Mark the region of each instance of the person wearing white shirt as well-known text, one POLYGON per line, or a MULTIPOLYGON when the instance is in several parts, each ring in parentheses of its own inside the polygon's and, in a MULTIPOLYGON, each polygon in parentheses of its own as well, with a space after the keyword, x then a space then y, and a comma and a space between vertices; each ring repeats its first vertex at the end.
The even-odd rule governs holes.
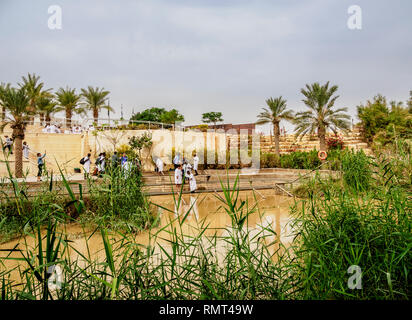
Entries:
POLYGON ((183 177, 186 177, 187 165, 187 163, 184 159, 183 161, 182 169, 183 171, 183 177))
POLYGON ((175 181, 176 187, 180 187, 180 186, 182 183, 182 170, 181 165, 177 165, 179 166, 175 169, 175 181))
POLYGON ((164 164, 161 158, 159 156, 156 160, 156 166, 158 170, 159 175, 164 175, 163 171, 164 167, 164 164))
POLYGON ((91 154, 89 152, 86 157, 83 158, 84 164, 83 162, 84 174, 85 179, 87 179, 88 176, 90 172, 91 159, 89 158, 91 158, 91 154))
POLYGON ((174 158, 173 161, 173 162, 175 169, 181 164, 180 155, 181 154, 177 153, 174 158))
POLYGON ((193 169, 195 172, 196 177, 198 175, 198 171, 196 170, 198 170, 199 158, 197 155, 197 153, 195 153, 193 159, 193 169))
POLYGON ((184 169, 184 176, 186 180, 188 180, 188 176, 190 171, 191 171, 192 167, 190 163, 185 162, 184 169))
POLYGON ((196 191, 197 187, 196 180, 192 172, 190 170, 187 172, 187 176, 189 180, 190 192, 193 193, 196 191))
POLYGON ((99 176, 101 177, 102 173, 103 175, 105 171, 105 164, 106 160, 105 156, 106 156, 105 152, 101 153, 100 153, 98 158, 96 160, 96 164, 98 171, 99 176))
POLYGON ((29 147, 26 141, 24 141, 22 146, 23 150, 23 155, 25 159, 29 159, 29 147))

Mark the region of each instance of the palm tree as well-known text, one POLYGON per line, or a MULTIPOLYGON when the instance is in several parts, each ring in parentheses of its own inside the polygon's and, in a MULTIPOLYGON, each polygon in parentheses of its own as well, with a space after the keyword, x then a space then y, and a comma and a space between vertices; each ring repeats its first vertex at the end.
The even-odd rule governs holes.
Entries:
POLYGON ((279 144, 280 131, 280 127, 279 125, 281 120, 288 120, 288 121, 293 119, 293 112, 290 110, 286 110, 287 106, 287 101, 280 97, 274 98, 270 98, 265 101, 269 108, 270 109, 264 108, 262 109, 265 110, 258 115, 258 120, 255 124, 261 124, 272 123, 273 127, 275 142, 275 152, 279 157, 280 153, 279 144))
MULTIPOLYGON (((10 85, 8 82, 7 84, 1 83, 0 86, 0 97, 2 93, 3 92, 9 88, 10 86, 10 85)), ((2 104, 1 106, 1 121, 2 123, 5 119, 6 115, 6 110, 4 106, 2 104)), ((0 101, 1 103, 1 99, 0 101)))
POLYGON ((39 82, 40 78, 40 76, 36 76, 36 74, 32 74, 28 73, 27 77, 23 76, 22 78, 23 82, 19 84, 19 86, 25 89, 28 96, 30 100, 29 104, 30 112, 35 113, 37 106, 38 99, 41 97, 43 92, 47 92, 51 89, 43 90, 44 84, 43 82, 39 82))
POLYGON ((53 98, 55 97, 53 95, 47 92, 43 94, 42 94, 37 101, 37 112, 39 113, 40 117, 40 123, 41 121, 42 125, 45 120, 46 124, 50 124, 51 120, 51 115, 54 113, 59 111, 58 107, 57 109, 56 107, 57 103, 53 98))
POLYGON ((334 96, 338 88, 336 85, 329 88, 329 81, 326 84, 322 86, 318 83, 314 83, 310 85, 306 84, 306 89, 302 88, 301 92, 306 98, 302 100, 310 110, 308 111, 297 113, 294 121, 296 125, 295 131, 297 137, 301 137, 307 134, 313 134, 316 130, 320 143, 320 151, 326 151, 326 132, 329 127, 336 134, 338 129, 349 130, 350 124, 349 120, 350 116, 346 114, 347 108, 339 108, 335 110, 332 109, 336 100, 340 96, 334 96))
POLYGON ((90 86, 89 85, 87 89, 81 89, 82 93, 81 95, 85 98, 86 108, 92 111, 93 115, 94 121, 96 124, 98 123, 99 111, 103 109, 105 109, 114 112, 114 111, 109 105, 105 105, 105 101, 110 92, 106 91, 102 88, 101 89, 97 87, 95 88, 94 88, 90 86))
POLYGON ((30 107, 30 98, 25 89, 21 87, 18 89, 9 87, 1 92, 0 99, 4 108, 9 111, 10 117, 6 117, 0 128, 2 131, 7 124, 13 129, 12 136, 14 141, 15 155, 15 174, 18 179, 23 176, 22 144, 22 142, 25 136, 25 130, 26 124, 32 114, 30 107))
POLYGON ((66 114, 66 127, 69 128, 71 127, 71 120, 74 113, 80 114, 81 113, 85 113, 85 108, 79 107, 79 103, 81 96, 76 94, 75 89, 71 89, 67 86, 66 89, 60 88, 56 94, 58 103, 60 107, 58 111, 64 110, 66 114))

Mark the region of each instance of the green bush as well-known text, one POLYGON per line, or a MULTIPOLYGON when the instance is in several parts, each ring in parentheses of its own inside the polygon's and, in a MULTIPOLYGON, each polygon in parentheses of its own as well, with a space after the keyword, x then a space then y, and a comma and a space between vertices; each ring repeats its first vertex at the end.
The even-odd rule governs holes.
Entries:
POLYGON ((143 184, 142 179, 141 172, 137 166, 133 165, 131 171, 126 174, 121 167, 114 168, 104 175, 102 184, 95 184, 91 186, 90 197, 94 210, 94 214, 97 218, 98 222, 102 221, 104 226, 105 225, 113 229, 118 229, 122 230, 127 229, 131 231, 139 231, 147 228, 153 221, 153 217, 149 211, 147 201, 142 191, 143 184))
POLYGON ((342 160, 342 164, 343 178, 345 182, 352 190, 361 192, 369 190, 373 183, 372 171, 372 167, 373 163, 369 157, 361 150, 357 152, 351 150, 347 150, 343 155, 342 160))
MULTIPOLYGON (((313 197, 306 202, 307 206, 298 206, 304 211, 299 211, 297 221, 299 225, 295 227, 299 230, 296 240, 296 261, 301 261, 295 264, 295 274, 301 283, 301 299, 411 299, 409 271, 412 267, 412 257, 410 253, 411 235, 411 216, 408 212, 408 200, 405 194, 400 188, 395 187, 379 193, 378 199, 370 197, 361 198, 356 194, 348 193, 343 189, 332 197, 313 197), (361 289, 352 289, 348 287, 348 268, 354 265, 359 266, 362 273, 361 282, 361 289)), ((324 193, 328 193, 329 187, 325 186, 324 193)))
POLYGON ((261 153, 260 160, 261 164, 261 168, 274 168, 279 167, 280 163, 279 157, 276 154, 272 153, 261 153))
POLYGON ((287 154, 281 155, 280 160, 280 165, 282 168, 301 169, 314 169, 320 166, 321 162, 318 157, 316 150, 313 150, 309 152, 294 152, 287 154))

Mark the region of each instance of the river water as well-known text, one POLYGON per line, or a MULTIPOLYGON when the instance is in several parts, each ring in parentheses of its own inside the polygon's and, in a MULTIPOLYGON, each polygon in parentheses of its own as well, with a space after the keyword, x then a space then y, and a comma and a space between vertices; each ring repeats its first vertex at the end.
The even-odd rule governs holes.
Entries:
MULTIPOLYGON (((199 194, 182 195, 181 204, 176 204, 176 199, 169 195, 165 196, 154 196, 150 198, 152 210, 157 211, 160 218, 158 224, 150 231, 145 231, 133 236, 137 244, 146 245, 153 240, 153 234, 157 234, 157 243, 167 244, 170 234, 171 228, 176 228, 185 235, 196 235, 207 225, 205 236, 211 236, 216 235, 220 237, 227 235, 230 231, 232 224, 231 216, 225 211, 226 206, 221 202, 222 193, 203 193, 199 194), (178 223, 184 218, 184 222, 178 223)), ((274 190, 262 190, 257 192, 243 191, 239 193, 239 199, 245 201, 244 212, 246 212, 246 207, 255 208, 254 212, 249 215, 245 227, 251 230, 251 235, 261 232, 262 228, 269 228, 274 230, 276 234, 269 237, 269 241, 280 241, 283 245, 287 246, 292 242, 290 208, 293 203, 293 198, 274 194, 274 190)), ((86 229, 76 222, 64 226, 61 230, 71 242, 68 253, 72 259, 78 258, 80 253, 89 258, 101 260, 105 255, 101 233, 94 230, 86 229)), ((36 238, 32 235, 27 235, 0 245, 0 249, 20 248, 26 252, 26 248, 34 248, 37 243, 36 238)), ((0 271, 11 270, 20 264, 21 267, 26 262, 19 260, 6 260, 0 259, 0 271)), ((0 257, 21 258, 21 254, 17 252, 9 253, 5 251, 0 251, 0 257)), ((113 234, 109 237, 114 242, 119 241, 120 236, 113 234)), ((114 249, 123 247, 121 243, 112 245, 114 249)), ((217 249, 220 254, 224 255, 224 249, 217 249)), ((16 277, 15 271, 12 277, 16 277)), ((47 231, 43 230, 44 236, 47 231)))

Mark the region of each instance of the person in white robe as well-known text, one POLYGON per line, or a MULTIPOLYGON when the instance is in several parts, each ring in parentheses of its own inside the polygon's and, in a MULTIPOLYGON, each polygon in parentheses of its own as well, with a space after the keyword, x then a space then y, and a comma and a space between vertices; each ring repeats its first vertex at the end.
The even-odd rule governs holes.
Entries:
POLYGON ((99 176, 101 176, 105 171, 105 164, 106 160, 105 157, 105 153, 100 153, 98 158, 96 160, 96 166, 98 170, 99 176))
POLYGON ((197 172, 199 163, 199 158, 195 152, 193 159, 193 169, 195 172, 196 177, 198 174, 198 170, 197 172))
POLYGON ((182 168, 183 170, 183 178, 184 176, 185 180, 188 180, 187 172, 188 168, 188 164, 189 165, 186 160, 184 160, 182 168))
POLYGON ((157 165, 159 175, 164 175, 163 170, 164 168, 164 164, 161 158, 159 156, 156 160, 156 167, 157 165))
POLYGON ((23 150, 23 155, 25 159, 29 159, 29 151, 30 149, 27 143, 27 142, 24 141, 22 146, 23 150))
POLYGON ((175 181, 176 187, 180 187, 180 186, 182 183, 182 169, 180 164, 175 170, 175 181))
POLYGON ((188 176, 190 188, 190 192, 193 193, 196 191, 197 187, 196 180, 192 172, 190 171, 188 171, 188 176))
POLYGON ((89 152, 85 158, 84 156, 84 165, 83 163, 84 175, 84 176, 86 180, 90 172, 91 159, 91 155, 89 152))
POLYGON ((175 169, 181 164, 180 153, 176 153, 175 158, 174 156, 173 162, 175 169))

